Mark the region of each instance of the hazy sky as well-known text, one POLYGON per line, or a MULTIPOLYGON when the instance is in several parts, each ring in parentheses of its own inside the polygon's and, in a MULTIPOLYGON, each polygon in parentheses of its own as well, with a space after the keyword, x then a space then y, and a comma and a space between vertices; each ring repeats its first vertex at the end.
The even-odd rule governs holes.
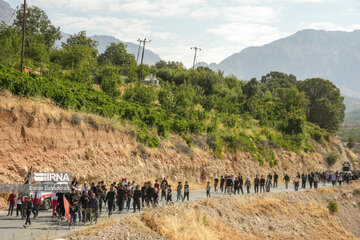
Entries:
MULTIPOLYGON (((192 64, 193 52, 189 47, 196 46, 203 48, 198 57, 198 61, 213 62, 218 63, 225 58, 249 46, 259 46, 292 34, 300 30, 310 28, 317 29, 353 31, 355 29, 360 29, 360 0, 355 0, 28 0, 28 4, 37 6, 45 10, 54 24, 60 27, 62 32, 73 33, 86 30, 89 35, 98 34, 111 35, 125 41, 135 42, 140 37, 152 40, 148 47, 165 60, 183 61, 188 67, 192 64)), ((14 9, 23 0, 4 0, 9 2, 14 9)))

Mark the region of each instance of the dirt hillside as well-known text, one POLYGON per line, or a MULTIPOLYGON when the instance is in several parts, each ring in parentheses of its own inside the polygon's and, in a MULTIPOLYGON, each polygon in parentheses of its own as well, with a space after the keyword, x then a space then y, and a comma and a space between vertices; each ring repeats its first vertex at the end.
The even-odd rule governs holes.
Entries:
POLYGON ((115 220, 111 225, 100 229, 90 229, 68 238, 72 240, 87 239, 170 239, 176 240, 185 239, 205 239, 209 240, 216 239, 358 239, 360 235, 360 183, 358 182, 347 186, 328 189, 309 190, 304 192, 276 193, 253 195, 223 196, 217 196, 210 199, 198 200, 187 203, 182 203, 174 205, 169 205, 159 209, 154 209, 115 220), (328 206, 331 201, 335 201, 338 205, 338 212, 331 213, 328 206))
POLYGON ((228 173, 236 174, 241 173, 245 176, 252 176, 277 171, 282 178, 284 172, 293 175, 298 172, 329 169, 325 159, 328 151, 336 151, 341 158, 332 168, 340 171, 342 161, 351 161, 355 166, 359 166, 359 156, 346 148, 338 139, 333 139, 327 147, 316 144, 316 153, 298 155, 294 153, 285 151, 279 148, 275 149, 279 164, 271 169, 268 163, 261 167, 250 157, 248 153, 240 152, 236 154, 225 154, 225 159, 217 159, 213 157, 206 143, 205 137, 200 137, 195 141, 196 147, 189 148, 180 136, 173 135, 161 140, 161 146, 156 149, 146 148, 136 140, 136 131, 127 123, 120 123, 115 119, 109 120, 92 115, 80 114, 58 108, 48 100, 34 99, 20 99, 6 92, 0 92, 0 183, 22 183, 28 169, 32 164, 35 171, 65 171, 70 172, 80 180, 92 180, 119 181, 123 176, 140 181, 149 179, 160 178, 164 175, 173 181, 180 180, 187 180, 192 183, 201 183, 210 178, 228 173))

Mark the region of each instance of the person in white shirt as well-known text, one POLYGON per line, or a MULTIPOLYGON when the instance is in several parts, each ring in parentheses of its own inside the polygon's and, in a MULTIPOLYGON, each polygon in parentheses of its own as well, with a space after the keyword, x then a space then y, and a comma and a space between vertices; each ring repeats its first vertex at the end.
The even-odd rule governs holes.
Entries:
POLYGON ((58 197, 57 198, 57 193, 58 192, 54 191, 52 193, 52 207, 53 211, 52 216, 55 217, 56 215, 56 209, 58 197))

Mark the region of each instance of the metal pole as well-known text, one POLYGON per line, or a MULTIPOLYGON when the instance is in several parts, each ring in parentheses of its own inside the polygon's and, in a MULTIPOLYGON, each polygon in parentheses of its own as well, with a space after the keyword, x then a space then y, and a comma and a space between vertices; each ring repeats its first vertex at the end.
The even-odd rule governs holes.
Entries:
POLYGON ((197 52, 198 50, 201 51, 201 48, 196 47, 192 47, 190 48, 195 50, 193 64, 193 71, 195 67, 195 65, 197 52))
POLYGON ((26 0, 24 0, 24 4, 23 19, 23 27, 22 44, 21 61, 20 68, 21 66, 21 72, 23 72, 23 67, 24 69, 23 62, 24 58, 25 44, 26 25, 26 0))
POLYGON ((143 61, 145 49, 145 46, 146 42, 150 42, 152 41, 150 40, 147 41, 145 37, 145 39, 141 41, 143 41, 143 48, 141 61, 140 72, 140 77, 139 81, 142 80, 143 80, 143 70, 142 72, 143 66, 143 61))
POLYGON ((137 41, 139 42, 139 46, 137 56, 136 61, 138 64, 138 60, 141 47, 141 42, 142 42, 139 38, 137 41))

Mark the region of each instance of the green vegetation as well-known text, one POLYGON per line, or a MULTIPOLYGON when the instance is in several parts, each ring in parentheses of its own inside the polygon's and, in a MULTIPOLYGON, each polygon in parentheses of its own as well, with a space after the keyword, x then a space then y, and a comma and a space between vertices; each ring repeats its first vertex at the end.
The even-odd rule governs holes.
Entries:
POLYGON ((354 138, 355 142, 360 142, 360 128, 353 128, 341 127, 338 132, 338 136, 339 135, 342 142, 346 142, 348 141, 350 137, 354 138))
POLYGON ((335 164, 339 157, 335 152, 331 152, 329 153, 328 154, 326 158, 327 162, 330 166, 331 166, 335 164))
POLYGON ((353 149, 355 147, 356 143, 354 138, 353 137, 349 137, 348 140, 347 146, 349 149, 353 149))
MULTIPOLYGON (((248 82, 240 81, 233 76, 224 76, 223 72, 214 72, 208 68, 200 67, 195 70, 187 70, 181 63, 161 61, 154 66, 144 66, 144 74, 155 73, 160 80, 161 89, 134 82, 139 72, 134 56, 127 53, 124 44, 111 44, 101 56, 96 49, 97 43, 87 37, 84 31, 73 35, 58 49, 53 48, 54 40, 58 40, 57 29, 46 20, 46 29, 50 32, 29 31, 28 45, 33 47, 36 51, 26 48, 25 66, 41 69, 43 75, 23 74, 16 70, 18 66, 19 46, 21 27, 17 25, 11 26, 0 25, 0 53, 4 53, 0 58, 0 88, 9 90, 14 94, 25 97, 34 96, 50 98, 61 107, 127 121, 137 127, 137 140, 150 147, 160 147, 159 137, 165 138, 172 132, 182 136, 189 146, 200 144, 193 139, 202 138, 217 157, 222 158, 225 152, 247 151, 261 165, 268 164, 272 167, 278 163, 273 150, 280 147, 297 153, 301 151, 310 152, 314 150, 312 140, 324 145, 329 141, 330 137, 338 128, 344 117, 344 105, 338 89, 329 81, 322 79, 309 79, 302 82, 297 80, 295 76, 277 72, 270 72, 259 81, 254 79, 248 82), (125 85, 122 75, 129 76, 130 83, 125 85), (47 57, 38 58, 38 52, 47 57), (101 89, 93 85, 98 84, 101 89)), ((39 12, 43 19, 47 19, 46 14, 35 7, 28 9, 28 17, 32 19, 39 12)))
POLYGON ((329 204, 329 208, 330 212, 334 213, 338 212, 338 205, 336 201, 331 201, 329 204))

